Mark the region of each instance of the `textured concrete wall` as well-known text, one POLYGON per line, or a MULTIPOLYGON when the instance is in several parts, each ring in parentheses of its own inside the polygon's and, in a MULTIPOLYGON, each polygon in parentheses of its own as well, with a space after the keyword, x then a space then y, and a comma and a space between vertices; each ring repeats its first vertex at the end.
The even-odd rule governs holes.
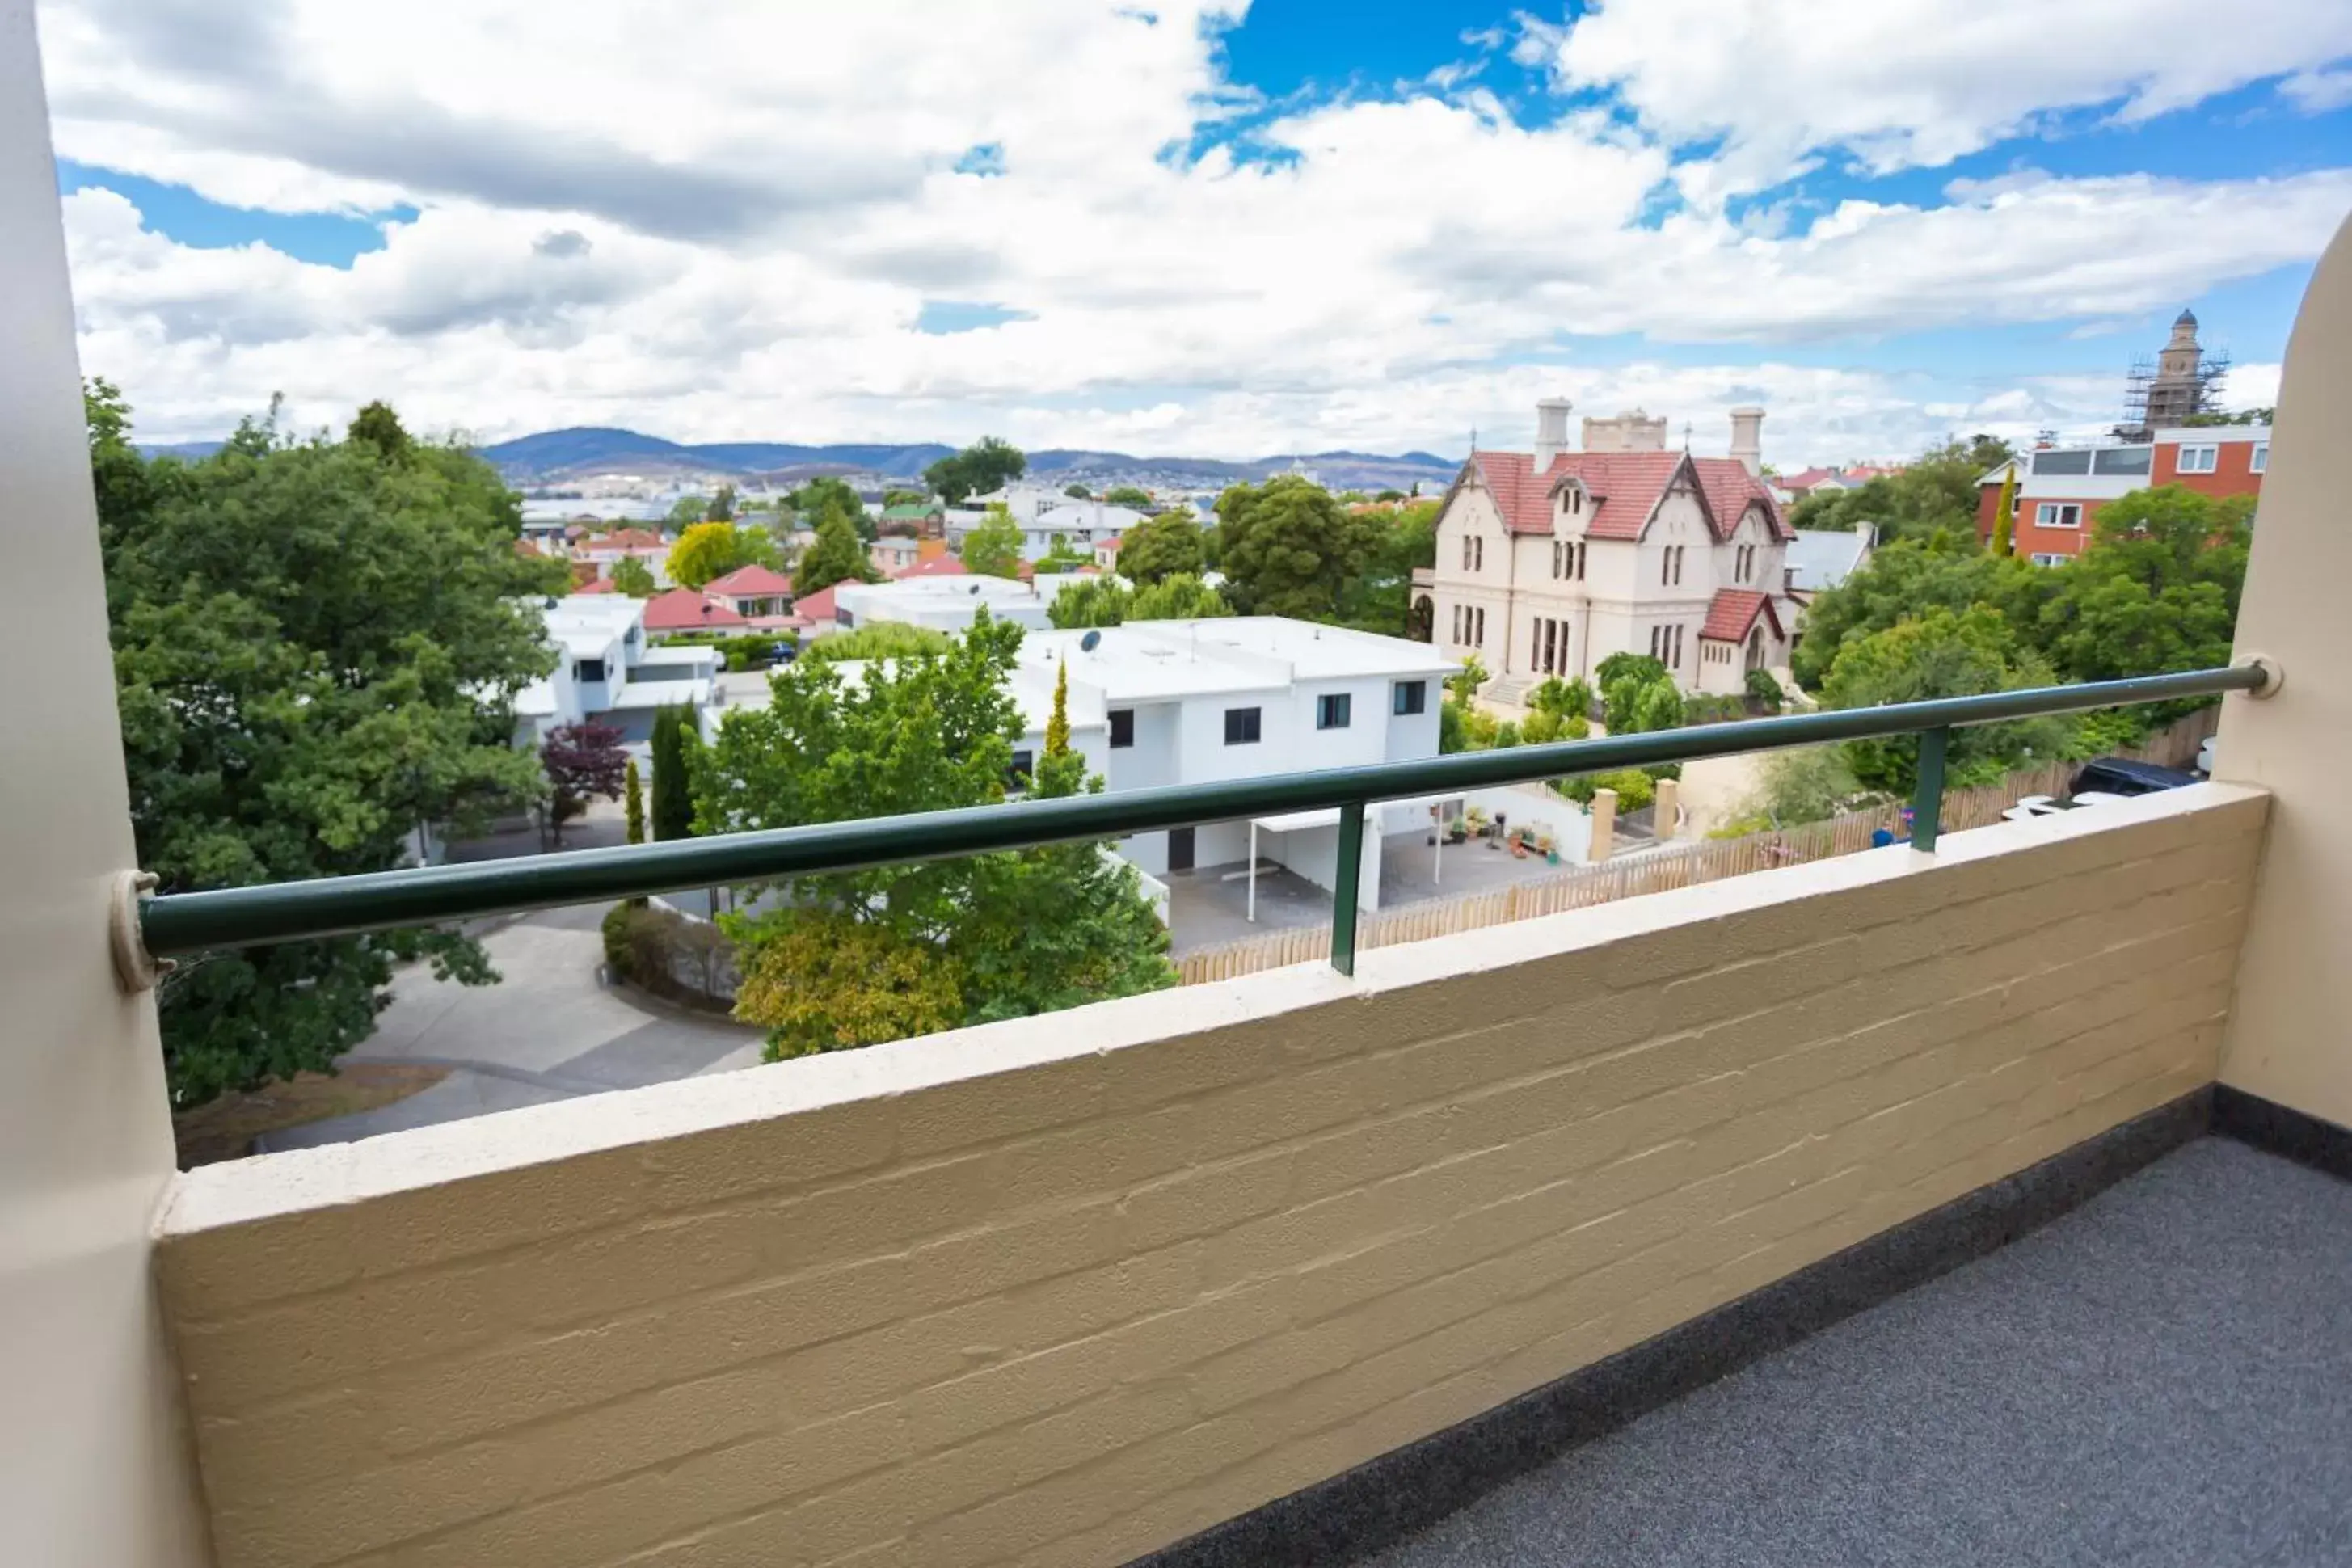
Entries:
POLYGON ((14 1568, 178 1568, 205 1560, 202 1513, 150 1276, 150 1229, 173 1173, 174 1153, 152 998, 119 990, 108 952, 108 900, 112 879, 134 861, 56 172, 51 160, 31 0, 0 0, 0 621, 17 653, 16 676, 0 687, 0 1054, 8 1079, 0 1100, 0 1563, 14 1568))
POLYGON ((2336 589, 2352 571, 2352 531, 2346 527, 2342 454, 2352 437, 2352 221, 2347 221, 2314 274, 2286 353, 2272 455, 2237 631, 2239 652, 2269 654, 2286 670, 2285 685, 2269 700, 2228 699, 2217 742, 2216 776, 2256 783, 2277 793, 2278 809, 2249 933, 2238 1012, 2229 1038, 2223 1077, 2226 1083, 2352 1128, 2352 968, 2343 958, 2352 922, 2352 846, 2342 805, 2352 766, 2352 662, 2345 658, 2345 618, 2336 589))
POLYGON ((1932 861, 1895 848, 1368 955, 1353 983, 1322 966, 191 1173, 166 1219, 163 1267, 226 1568, 363 1564, 1113 1564, 1337 1472, 1658 1331, 2210 1080, 2267 801, 2259 793, 2212 786, 1950 837, 1932 861))

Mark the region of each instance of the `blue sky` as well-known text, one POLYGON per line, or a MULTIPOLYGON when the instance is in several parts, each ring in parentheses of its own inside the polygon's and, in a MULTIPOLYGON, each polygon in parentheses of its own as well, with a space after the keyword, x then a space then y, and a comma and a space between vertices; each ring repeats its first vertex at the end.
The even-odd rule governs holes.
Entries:
POLYGON ((1637 0, 1538 10, 1440 0, 1158 6, 1011 0, 988 26, 905 0, 817 17, 751 6, 610 45, 634 14, 617 0, 453 5, 440 50, 424 16, 363 16, 320 0, 243 15, 237 50, 173 16, 60 0, 44 13, 53 113, 89 367, 123 380, 156 437, 212 435, 276 391, 318 419, 375 395, 451 426, 499 435, 564 423, 621 423, 682 438, 965 438, 989 428, 1028 441, 1234 453, 1321 446, 1460 447, 1469 428, 1516 430, 1533 395, 1561 389, 1594 413, 1638 401, 1710 429, 1729 400, 1762 400, 1792 458, 1897 454, 1954 425, 2095 426, 2182 303, 2242 365, 2249 401, 2269 387, 2315 252, 2352 199, 2352 8, 2310 0, 2259 0, 2192 54, 2174 25, 2211 14, 2187 0, 2078 0, 2064 52, 2046 50, 2047 12, 2025 0, 1775 0, 1735 12, 1705 0, 1637 0))

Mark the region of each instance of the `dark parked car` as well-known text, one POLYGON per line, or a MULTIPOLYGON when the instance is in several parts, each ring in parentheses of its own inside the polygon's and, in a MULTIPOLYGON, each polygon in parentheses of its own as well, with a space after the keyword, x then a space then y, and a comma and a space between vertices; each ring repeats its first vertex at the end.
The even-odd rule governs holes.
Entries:
POLYGON ((2089 762, 2074 776, 2069 794, 2078 796, 2087 792, 2126 796, 2138 795, 2182 787, 2200 782, 2199 774, 2179 769, 2117 757, 2108 757, 2089 762))

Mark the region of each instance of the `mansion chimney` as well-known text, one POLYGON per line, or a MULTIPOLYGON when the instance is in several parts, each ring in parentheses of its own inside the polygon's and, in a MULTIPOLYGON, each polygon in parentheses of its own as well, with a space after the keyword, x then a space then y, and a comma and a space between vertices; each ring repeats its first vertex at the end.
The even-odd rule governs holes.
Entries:
POLYGON ((1537 405, 1538 426, 1533 455, 1534 472, 1538 475, 1548 472, 1556 458, 1568 451, 1568 422, 1572 405, 1569 398, 1555 396, 1540 400, 1537 405))
POLYGON ((1748 405, 1730 409, 1730 418, 1732 429, 1729 456, 1740 462, 1750 476, 1759 476, 1761 469, 1760 428, 1765 416, 1765 409, 1748 405))

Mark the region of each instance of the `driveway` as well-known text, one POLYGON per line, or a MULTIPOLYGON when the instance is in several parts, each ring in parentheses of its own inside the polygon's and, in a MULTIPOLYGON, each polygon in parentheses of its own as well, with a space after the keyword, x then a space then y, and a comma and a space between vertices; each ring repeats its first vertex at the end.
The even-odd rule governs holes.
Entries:
POLYGON ((502 982, 480 988, 436 981, 428 963, 409 964, 395 974, 374 1035, 342 1059, 347 1062, 399 1061, 452 1068, 443 1081, 391 1106, 268 1133, 258 1146, 278 1149, 347 1142, 382 1132, 753 1065, 761 1059, 761 1032, 720 1018, 677 1010, 602 982, 601 904, 538 912, 490 932, 482 941, 502 982))

